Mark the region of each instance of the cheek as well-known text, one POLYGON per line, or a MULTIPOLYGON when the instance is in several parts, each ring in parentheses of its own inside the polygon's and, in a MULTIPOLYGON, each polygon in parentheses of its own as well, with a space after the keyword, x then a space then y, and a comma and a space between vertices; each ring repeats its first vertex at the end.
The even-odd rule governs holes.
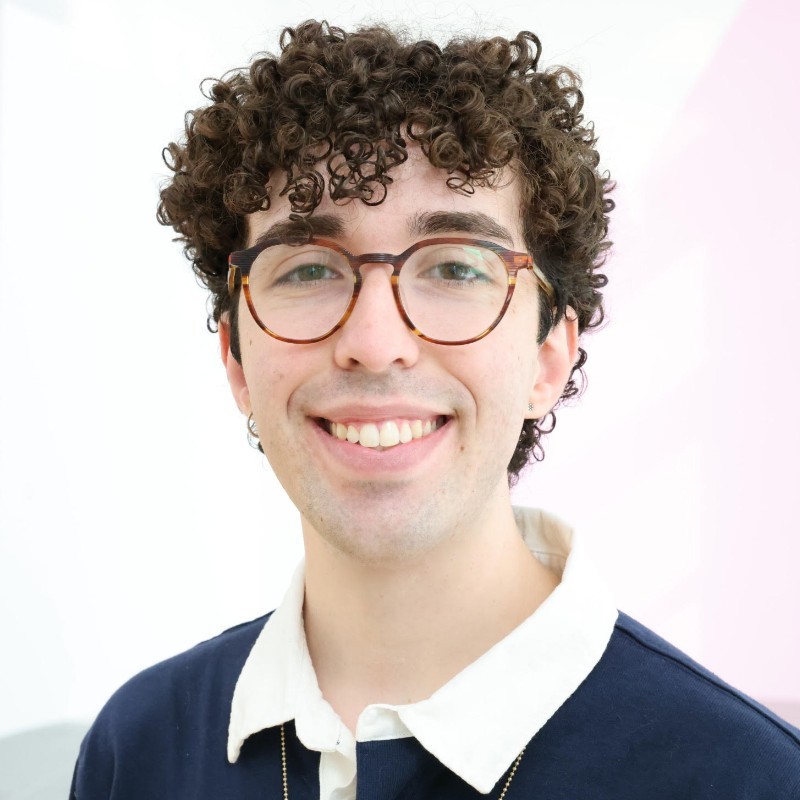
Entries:
POLYGON ((511 337, 497 336, 494 342, 490 341, 499 329, 480 341, 464 348, 464 353, 452 365, 453 373, 466 388, 472 397, 477 426, 486 426, 487 436, 504 437, 507 430, 513 439, 518 421, 520 426, 527 408, 528 398, 536 376, 535 340, 532 344, 532 352, 528 351, 511 337), (469 347, 475 348, 470 354, 469 347))
POLYGON ((282 470, 290 460, 292 436, 291 431, 287 423, 289 402, 292 394, 291 375, 285 368, 263 353, 258 358, 251 352, 245 360, 245 373, 247 377, 253 414, 258 430, 261 447, 274 472, 280 476, 282 470))
POLYGON ((259 360, 257 362, 251 358, 244 361, 244 370, 252 402, 255 408, 259 410, 269 408, 274 410, 280 404, 285 403, 287 391, 288 376, 285 370, 278 365, 259 360))
MULTIPOLYGON (((291 378, 291 361, 287 363, 285 359, 270 346, 270 342, 261 342, 256 339, 253 347, 253 340, 243 343, 242 366, 249 392, 254 414, 257 418, 264 416, 275 416, 281 414, 281 405, 284 413, 288 395, 291 390, 289 386, 291 378)), ((262 334, 266 340, 266 334, 262 334)))
POLYGON ((493 392, 499 403, 505 396, 507 412, 515 409, 513 397, 526 396, 533 384, 539 369, 536 336, 537 318, 531 314, 515 312, 513 304, 506 316, 495 330, 474 345, 477 349, 475 355, 479 357, 482 372, 486 377, 486 383, 497 388, 493 392))
POLYGON ((525 301, 521 303, 512 303, 508 316, 501 324, 508 322, 502 346, 506 355, 506 363, 510 365, 517 388, 523 397, 527 397, 533 387, 540 369, 538 358, 539 349, 537 343, 538 323, 537 300, 535 292, 531 292, 528 287, 519 287, 523 290, 520 296, 514 296, 514 301, 525 301))
POLYGON ((287 355, 281 347, 281 343, 271 337, 255 325, 246 306, 242 305, 239 310, 240 343, 242 359, 242 367, 255 410, 259 409, 279 396, 283 385, 287 378, 287 355))

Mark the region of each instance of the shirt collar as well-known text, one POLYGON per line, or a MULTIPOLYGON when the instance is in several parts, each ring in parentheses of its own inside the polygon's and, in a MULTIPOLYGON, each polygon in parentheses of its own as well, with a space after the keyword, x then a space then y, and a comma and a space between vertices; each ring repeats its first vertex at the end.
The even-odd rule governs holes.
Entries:
MULTIPOLYGON (((607 590, 587 558, 579 538, 559 519, 541 510, 515 509, 516 522, 528 547, 542 564, 561 576, 561 582, 534 614, 429 698, 415 704, 377 707, 394 710, 398 717, 397 736, 406 730, 443 764, 483 794, 490 792, 525 745, 580 685, 603 656, 618 614, 607 590)), ((229 726, 228 759, 234 763, 245 740, 255 732, 296 719, 298 734, 306 747, 322 751, 335 749, 343 724, 321 695, 308 652, 303 627, 304 569, 299 565, 283 601, 264 626, 243 667, 234 692, 229 726)))

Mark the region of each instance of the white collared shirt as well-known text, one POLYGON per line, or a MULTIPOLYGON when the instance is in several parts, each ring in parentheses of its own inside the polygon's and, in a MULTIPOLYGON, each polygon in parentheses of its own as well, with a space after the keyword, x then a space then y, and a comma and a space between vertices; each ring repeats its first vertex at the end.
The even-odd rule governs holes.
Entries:
POLYGON ((356 793, 356 743, 413 736, 442 763, 481 793, 489 793, 523 748, 579 686, 600 660, 612 633, 618 613, 606 587, 586 557, 571 529, 557 518, 539 510, 515 509, 516 522, 529 549, 543 565, 561 577, 560 583, 539 608, 508 635, 425 700, 407 705, 371 704, 360 713, 355 738, 321 694, 306 643, 303 624, 304 576, 303 563, 298 567, 282 603, 266 623, 247 658, 235 688, 229 725, 228 760, 234 764, 245 740, 254 733, 294 720, 298 737, 306 748, 320 752, 320 800, 354 800, 356 793))

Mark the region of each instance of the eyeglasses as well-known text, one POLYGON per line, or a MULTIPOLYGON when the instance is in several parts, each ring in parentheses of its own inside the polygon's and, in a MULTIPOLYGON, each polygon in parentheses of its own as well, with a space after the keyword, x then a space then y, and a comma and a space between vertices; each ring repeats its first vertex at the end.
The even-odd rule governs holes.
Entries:
POLYGON ((333 241, 315 237, 302 244, 288 244, 282 239, 268 239, 248 249, 229 254, 228 289, 234 294, 239 273, 247 304, 256 323, 269 335, 286 343, 314 343, 327 338, 346 323, 357 301, 363 281, 360 269, 364 264, 391 264, 391 283, 396 306, 405 324, 419 337, 434 344, 465 345, 485 337, 500 323, 512 299, 519 270, 530 270, 552 303, 553 287, 528 254, 510 251, 492 242, 465 238, 448 237, 420 240, 400 254, 370 253, 355 256, 333 241))

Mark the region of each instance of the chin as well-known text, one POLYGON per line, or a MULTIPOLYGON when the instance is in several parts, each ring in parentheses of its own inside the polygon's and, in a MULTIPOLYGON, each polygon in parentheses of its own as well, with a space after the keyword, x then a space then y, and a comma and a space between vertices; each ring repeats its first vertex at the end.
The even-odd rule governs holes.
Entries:
POLYGON ((340 503, 335 509, 317 510, 303 516, 312 528, 311 535, 319 538, 346 557, 366 564, 387 566, 407 564, 425 556, 451 538, 452 525, 445 526, 438 513, 410 513, 406 510, 376 508, 372 503, 365 503, 366 508, 359 509, 354 513, 347 513, 340 503))

